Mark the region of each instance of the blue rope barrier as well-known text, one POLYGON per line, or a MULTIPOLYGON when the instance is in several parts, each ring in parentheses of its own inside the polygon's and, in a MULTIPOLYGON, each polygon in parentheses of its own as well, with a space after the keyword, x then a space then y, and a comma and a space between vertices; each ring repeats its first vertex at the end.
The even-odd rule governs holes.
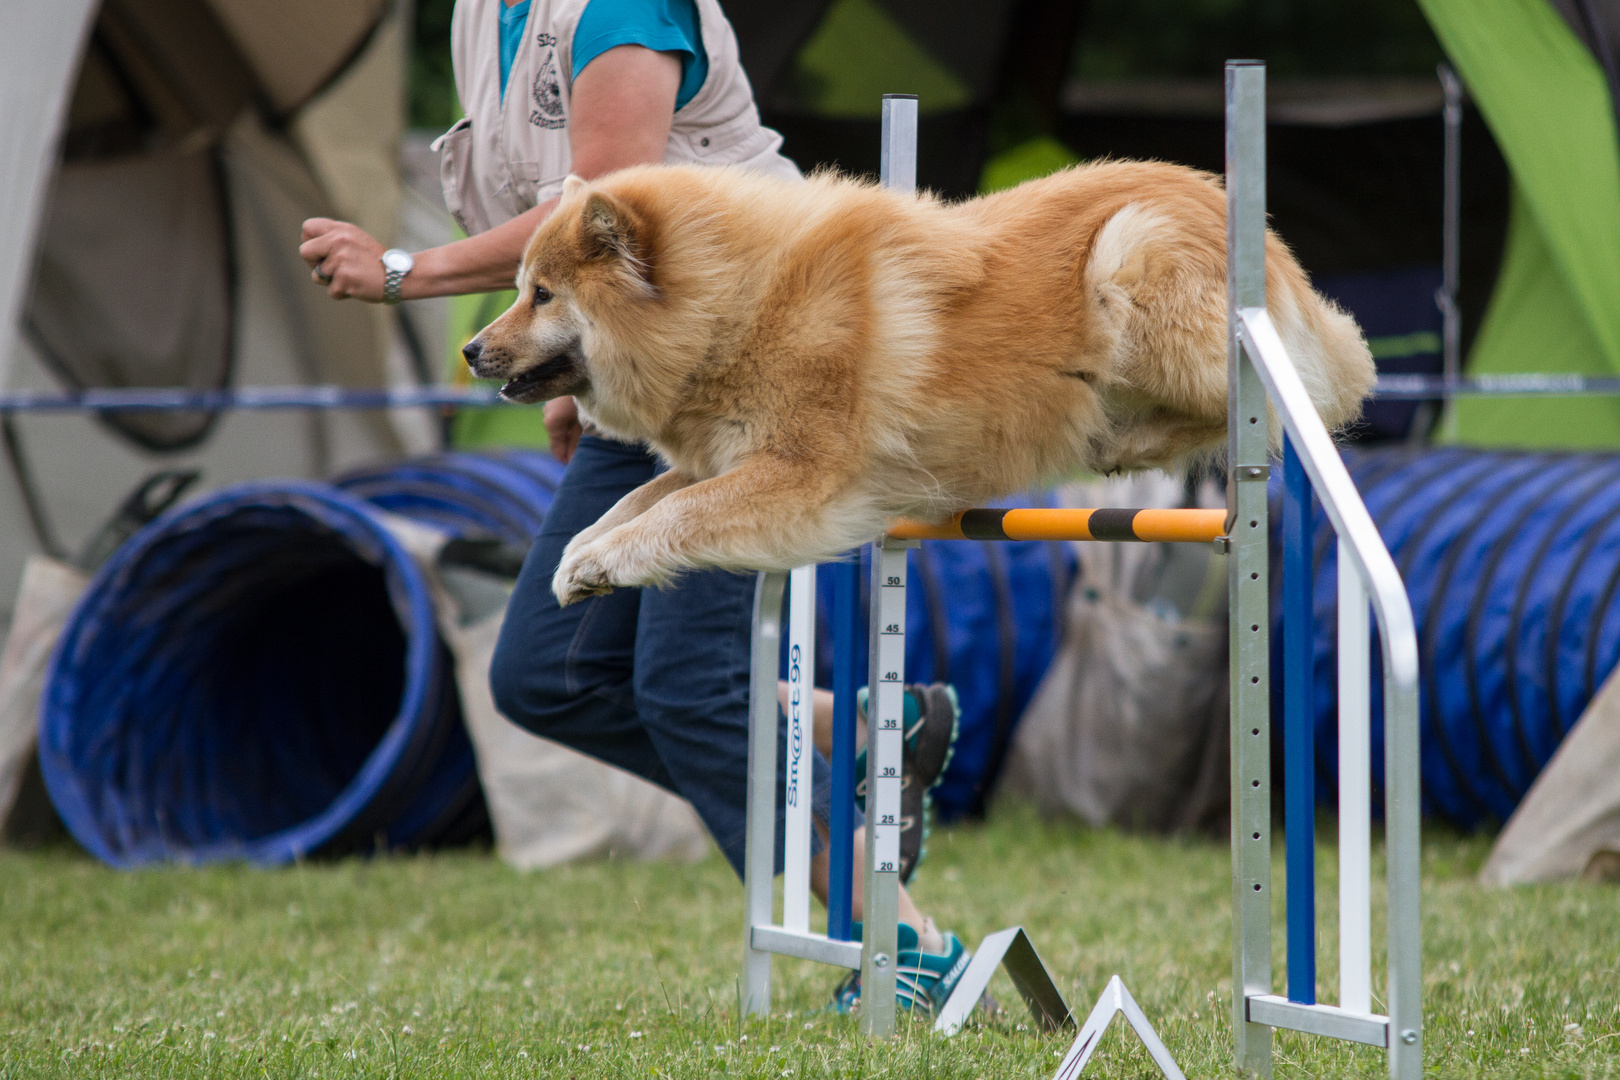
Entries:
POLYGON ((1554 373, 1513 373, 1509 374, 1485 374, 1449 380, 1442 376, 1420 375, 1382 375, 1378 379, 1373 396, 1380 400, 1440 400, 1461 397, 1620 396, 1620 378, 1554 373))
MULTIPOLYGON (((359 389, 328 385, 304 386, 249 386, 226 390, 199 391, 181 388, 92 389, 76 392, 15 391, 0 393, 0 413, 56 413, 194 410, 378 409, 420 407, 480 407, 510 404, 501 399, 496 388, 484 386, 452 387, 441 386, 359 389)), ((1620 396, 1620 378, 1559 374, 1524 373, 1471 376, 1452 380, 1430 375, 1380 375, 1372 395, 1375 399, 1421 401, 1468 397, 1620 396)))
POLYGON ((483 386, 447 387, 352 388, 329 385, 302 386, 249 386, 226 390, 202 391, 180 388, 93 389, 70 393, 23 391, 0 392, 0 413, 147 411, 188 410, 377 409, 412 407, 480 407, 506 404, 496 388, 483 386))

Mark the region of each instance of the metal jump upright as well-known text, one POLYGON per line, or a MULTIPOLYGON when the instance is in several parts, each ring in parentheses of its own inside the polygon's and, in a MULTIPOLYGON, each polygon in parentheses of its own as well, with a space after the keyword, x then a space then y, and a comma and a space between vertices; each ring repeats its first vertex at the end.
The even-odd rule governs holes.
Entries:
POLYGON ((1391 1077, 1416 1080, 1422 1072, 1420 905, 1420 785, 1418 725, 1418 650, 1413 616, 1404 585, 1265 308, 1265 67, 1260 62, 1234 61, 1226 66, 1229 353, 1229 562, 1231 695, 1233 968, 1235 1061, 1241 1071, 1270 1074, 1272 1028, 1288 1028, 1387 1048, 1391 1077), (1271 922, 1270 672, 1267 491, 1270 408, 1282 422, 1296 481, 1285 486, 1288 516, 1301 524, 1285 532, 1285 543, 1301 545, 1291 582, 1285 579, 1284 634, 1296 644, 1311 634, 1308 494, 1314 490, 1336 535, 1339 576, 1340 1004, 1332 1007, 1315 1001, 1314 794, 1308 747, 1311 718, 1308 664, 1285 684, 1285 737, 1294 749, 1285 821, 1289 879, 1288 994, 1273 994, 1271 922), (1369 596, 1382 652, 1387 880, 1387 1016, 1371 1012, 1370 849, 1369 596))

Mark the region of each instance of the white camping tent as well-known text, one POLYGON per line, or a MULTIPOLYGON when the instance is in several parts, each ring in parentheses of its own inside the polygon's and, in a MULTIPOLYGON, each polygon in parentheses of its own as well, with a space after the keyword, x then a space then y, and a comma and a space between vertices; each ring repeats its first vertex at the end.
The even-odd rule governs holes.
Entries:
MULTIPOLYGON (((0 0, 0 281, 0 390, 96 387, 335 384, 366 388, 431 380, 444 334, 444 305, 418 301, 395 309, 330 301, 296 255, 300 222, 318 214, 354 220, 382 241, 420 248, 449 240, 449 215, 401 182, 405 55, 402 3, 386 0, 0 0)), ((14 823, 13 802, 28 776, 44 662, 84 579, 68 565, 27 557, 44 545, 77 550, 145 474, 163 467, 198 467, 209 486, 262 476, 315 475, 436 445, 433 418, 404 410, 386 414, 327 411, 198 414, 16 415, 7 420, 8 457, 27 459, 13 484, 0 475, 0 614, 16 608, 15 627, 0 653, 0 828, 14 823), (30 488, 40 506, 34 523, 24 498, 30 488), (37 532, 57 534, 61 544, 41 544, 37 532)), ((463 700, 503 857, 521 866, 541 866, 610 849, 629 856, 702 855, 708 843, 691 808, 661 789, 528 735, 498 716, 488 695, 487 672, 500 612, 470 627, 448 615, 441 627, 457 656, 463 700)), ((415 172, 437 174, 419 145, 415 172)))
MULTIPOLYGON (((404 124, 405 26, 392 0, 8 0, 0 9, 0 269, 0 390, 159 385, 217 388, 238 385, 329 383, 367 388, 428 378, 427 357, 411 354, 399 311, 328 300, 296 256, 300 221, 316 214, 354 219, 387 243, 398 239, 402 192, 398 151, 404 124)), ((16 477, 0 479, 0 612, 10 609, 26 555, 42 546, 35 518, 71 553, 144 475, 160 467, 198 467, 208 487, 265 474, 319 476, 336 468, 432 446, 435 426, 426 415, 327 411, 219 414, 13 415, 7 422, 8 458, 23 458, 40 511, 32 516, 16 477)))

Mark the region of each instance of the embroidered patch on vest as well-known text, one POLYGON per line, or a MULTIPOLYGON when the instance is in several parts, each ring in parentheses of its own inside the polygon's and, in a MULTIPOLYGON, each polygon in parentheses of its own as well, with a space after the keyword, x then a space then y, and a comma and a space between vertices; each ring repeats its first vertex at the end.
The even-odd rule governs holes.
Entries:
POLYGON ((532 88, 532 97, 536 107, 530 112, 529 123, 545 129, 560 129, 566 127, 566 121, 557 64, 554 49, 547 49, 532 88))

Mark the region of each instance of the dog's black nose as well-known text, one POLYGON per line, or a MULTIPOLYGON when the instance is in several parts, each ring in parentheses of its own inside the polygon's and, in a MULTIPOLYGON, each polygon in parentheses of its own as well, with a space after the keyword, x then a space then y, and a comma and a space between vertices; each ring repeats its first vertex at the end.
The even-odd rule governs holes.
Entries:
POLYGON ((465 359, 470 364, 478 360, 482 352, 483 348, 482 343, 476 337, 471 340, 463 347, 462 352, 465 359))

